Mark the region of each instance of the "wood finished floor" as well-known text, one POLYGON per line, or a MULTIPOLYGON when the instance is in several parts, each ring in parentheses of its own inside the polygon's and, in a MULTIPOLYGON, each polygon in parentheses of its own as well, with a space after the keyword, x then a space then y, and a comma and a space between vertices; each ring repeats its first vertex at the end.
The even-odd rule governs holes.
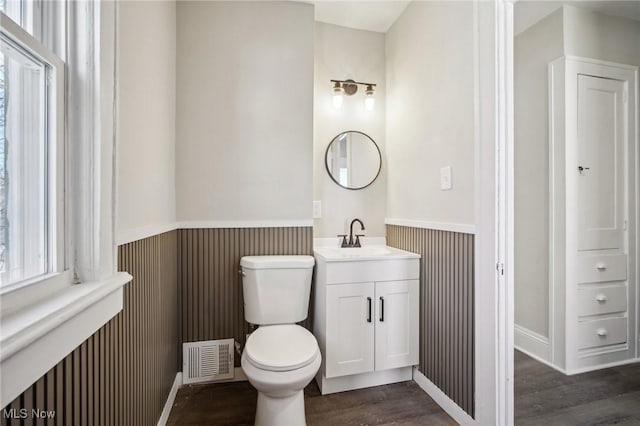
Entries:
MULTIPOLYGON (((360 425, 457 425, 454 421, 427 395, 413 382, 407 382, 321 396, 316 383, 312 382, 305 390, 305 407, 308 426, 319 425, 335 426, 360 425)), ((257 395, 253 387, 247 382, 231 383, 180 387, 167 424, 171 426, 184 425, 253 425, 257 395)))
POLYGON ((537 361, 518 351, 515 351, 515 422, 517 426, 540 425, 549 426, 596 425, 640 425, 640 363, 606 369, 572 376, 567 376, 537 361))
MULTIPOLYGON (((515 355, 515 422, 517 426, 640 425, 640 363, 612 368, 571 376, 566 376, 516 350, 515 355)), ((457 424, 413 382, 402 383, 322 396, 314 381, 305 390, 305 398, 307 421, 310 426, 317 425, 345 426, 360 425, 451 425, 457 424)), ((179 390, 167 425, 253 425, 257 393, 248 382, 187 386, 179 390)))

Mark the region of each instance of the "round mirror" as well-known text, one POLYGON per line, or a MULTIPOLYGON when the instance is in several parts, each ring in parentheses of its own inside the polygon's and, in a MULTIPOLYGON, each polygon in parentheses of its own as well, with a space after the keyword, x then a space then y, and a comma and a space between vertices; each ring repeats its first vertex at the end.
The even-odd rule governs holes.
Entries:
POLYGON ((332 140, 327 149, 325 157, 325 163, 327 171, 334 182, 343 188, 355 190, 365 188, 375 181, 381 170, 381 156, 379 148, 373 140, 367 135, 358 131, 346 131, 338 135, 332 140))

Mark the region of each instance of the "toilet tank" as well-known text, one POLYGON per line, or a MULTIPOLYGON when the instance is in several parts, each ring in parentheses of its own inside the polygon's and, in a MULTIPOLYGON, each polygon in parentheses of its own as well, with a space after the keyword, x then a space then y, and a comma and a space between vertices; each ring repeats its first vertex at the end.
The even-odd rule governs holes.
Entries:
POLYGON ((258 325, 291 324, 307 319, 312 276, 315 259, 311 256, 246 256, 241 258, 240 264, 242 272, 244 307, 244 314, 247 322, 258 325))

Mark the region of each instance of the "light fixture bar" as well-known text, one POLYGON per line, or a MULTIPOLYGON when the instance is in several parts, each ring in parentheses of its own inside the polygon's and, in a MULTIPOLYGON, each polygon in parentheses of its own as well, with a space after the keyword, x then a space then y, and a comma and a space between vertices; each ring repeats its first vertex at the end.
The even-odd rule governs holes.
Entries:
POLYGON ((353 84, 365 86, 375 86, 377 85, 373 83, 359 82, 348 80, 337 80, 331 79, 330 81, 334 83, 349 84, 353 84))

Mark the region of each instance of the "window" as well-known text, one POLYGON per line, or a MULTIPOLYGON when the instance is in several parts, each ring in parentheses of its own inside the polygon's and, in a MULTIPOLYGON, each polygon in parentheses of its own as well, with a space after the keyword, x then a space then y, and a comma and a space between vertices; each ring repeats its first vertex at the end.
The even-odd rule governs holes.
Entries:
POLYGON ((2 124, 0 134, 2 140, 0 206, 6 216, 0 218, 3 235, 1 239, 5 253, 0 298, 0 406, 5 406, 32 384, 34 377, 44 374, 122 309, 122 287, 133 278, 125 272, 116 272, 113 239, 113 184, 115 125, 116 2, 27 0, 0 0, 0 57, 2 84, 0 91, 2 124), (73 105, 65 116, 65 104, 73 105))
POLYGON ((63 63, 57 56, 2 13, 2 25, 0 35, 0 291, 4 292, 40 279, 52 273, 61 272, 64 266, 63 207, 64 161, 64 140, 63 63))

